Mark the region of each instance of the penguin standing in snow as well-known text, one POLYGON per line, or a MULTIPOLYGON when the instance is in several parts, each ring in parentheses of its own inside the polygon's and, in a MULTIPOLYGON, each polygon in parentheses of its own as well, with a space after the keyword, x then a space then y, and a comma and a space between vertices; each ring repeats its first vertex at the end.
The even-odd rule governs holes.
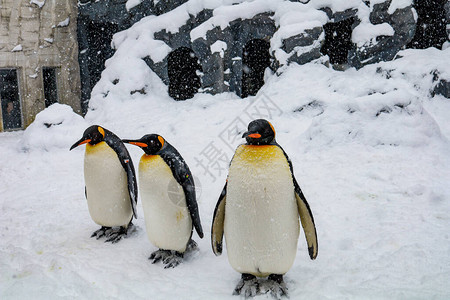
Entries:
POLYGON ((217 255, 222 254, 222 239, 225 234, 229 262, 236 271, 241 273, 242 277, 234 291, 236 295, 242 294, 248 297, 269 292, 276 298, 287 295, 287 288, 283 280, 283 275, 291 268, 296 255, 299 232, 299 216, 304 230, 309 251, 310 258, 315 260, 318 250, 317 236, 313 216, 309 206, 294 176, 292 165, 287 155, 281 147, 275 140, 275 131, 271 123, 263 119, 259 119, 251 122, 248 126, 248 131, 243 134, 247 142, 238 147, 230 164, 228 178, 215 208, 211 233, 211 237, 213 252, 217 255), (267 281, 258 281, 256 277, 268 277, 267 281))
POLYGON ((199 237, 203 239, 203 234, 196 197, 194 181, 191 173, 186 163, 177 150, 158 134, 148 134, 137 140, 123 140, 123 142, 138 146, 145 152, 141 158, 139 166, 139 186, 142 202, 148 238, 159 250, 153 252, 149 258, 155 263, 161 260, 166 268, 175 267, 181 263, 185 252, 196 248, 197 244, 191 239, 194 226, 199 237))
POLYGON ((133 215, 137 217, 136 211, 137 197, 137 184, 134 167, 130 156, 125 146, 119 137, 110 131, 98 125, 93 125, 86 129, 81 139, 74 144, 70 149, 71 150, 80 145, 86 144, 84 163, 85 193, 87 200, 90 215, 94 222, 102 226, 101 228, 93 233, 91 237, 99 238, 105 236, 107 242, 115 243, 128 233, 133 226, 132 221, 133 215))

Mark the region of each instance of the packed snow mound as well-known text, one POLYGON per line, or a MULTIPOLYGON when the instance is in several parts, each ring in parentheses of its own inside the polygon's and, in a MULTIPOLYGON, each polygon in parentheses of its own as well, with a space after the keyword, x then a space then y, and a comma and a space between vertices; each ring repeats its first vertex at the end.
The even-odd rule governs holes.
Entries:
POLYGON ((55 148, 62 148, 69 149, 71 145, 75 142, 74 137, 74 133, 79 133, 81 135, 85 127, 87 126, 85 120, 80 115, 76 114, 70 106, 56 103, 50 106, 36 115, 35 121, 25 130, 20 144, 25 151, 33 150, 42 151, 49 151, 55 148))
POLYGON ((310 127, 305 134, 312 142, 324 146, 346 143, 356 142, 367 145, 374 146, 386 145, 397 146, 421 147, 432 142, 436 138, 440 139, 440 129, 433 119, 424 109, 417 98, 400 91, 392 91, 385 94, 376 93, 368 96, 360 97, 352 103, 344 100, 334 104, 329 103, 323 114, 314 119, 310 127))
POLYGON ((91 109, 95 109, 97 101, 103 101, 104 98, 109 99, 110 94, 125 100, 133 99, 142 95, 157 93, 163 93, 167 91, 167 87, 162 82, 159 78, 146 64, 142 59, 137 59, 126 58, 120 60, 122 64, 114 64, 109 59, 106 63, 106 69, 102 74, 101 80, 95 86, 92 92, 92 100, 90 100, 90 105, 91 109))
POLYGON ((366 67, 358 71, 349 69, 345 72, 338 72, 319 64, 310 64, 302 66, 292 66, 286 70, 280 78, 264 86, 262 90, 272 99, 280 94, 289 95, 289 90, 295 90, 295 98, 281 98, 275 101, 284 113, 289 110, 295 119, 310 119, 309 127, 303 132, 296 132, 302 136, 302 142, 314 148, 352 143, 374 146, 382 145, 415 147, 426 145, 434 141, 442 139, 440 129, 433 118, 423 107, 421 93, 411 87, 405 87, 405 81, 401 76, 387 78, 380 66, 366 67))

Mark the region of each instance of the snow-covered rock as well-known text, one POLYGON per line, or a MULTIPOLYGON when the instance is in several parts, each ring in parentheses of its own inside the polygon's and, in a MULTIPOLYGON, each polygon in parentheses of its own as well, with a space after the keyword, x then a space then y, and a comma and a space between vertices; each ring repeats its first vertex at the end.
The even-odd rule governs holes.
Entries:
POLYGON ((398 52, 406 46, 413 39, 417 20, 416 12, 413 8, 411 0, 399 0, 395 1, 371 1, 370 6, 360 5, 358 12, 359 25, 355 27, 352 33, 352 39, 357 47, 349 52, 349 62, 352 66, 359 67, 381 61, 388 61, 394 59, 398 52))

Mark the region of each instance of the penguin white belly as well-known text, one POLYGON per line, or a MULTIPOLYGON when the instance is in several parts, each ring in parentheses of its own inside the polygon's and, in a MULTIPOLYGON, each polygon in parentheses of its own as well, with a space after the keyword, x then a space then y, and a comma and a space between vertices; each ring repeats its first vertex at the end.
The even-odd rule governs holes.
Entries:
POLYGON ((170 168, 159 155, 148 155, 144 154, 141 158, 139 166, 139 171, 140 193, 143 207, 147 233, 150 241, 160 249, 173 250, 180 252, 184 252, 191 236, 192 228, 192 221, 186 203, 184 192, 181 186, 174 177, 170 168))
POLYGON ((296 255, 299 232, 299 218, 291 172, 287 160, 279 146, 260 146, 242 145, 237 149, 229 170, 225 211, 224 233, 229 261, 232 267, 240 273, 248 273, 262 277, 272 274, 285 274, 293 264, 296 255))
POLYGON ((96 223, 102 226, 112 227, 117 226, 127 226, 132 217, 132 210, 128 188, 126 172, 120 163, 116 152, 104 142, 93 145, 87 144, 86 148, 84 164, 84 173, 88 206, 91 217, 96 223))

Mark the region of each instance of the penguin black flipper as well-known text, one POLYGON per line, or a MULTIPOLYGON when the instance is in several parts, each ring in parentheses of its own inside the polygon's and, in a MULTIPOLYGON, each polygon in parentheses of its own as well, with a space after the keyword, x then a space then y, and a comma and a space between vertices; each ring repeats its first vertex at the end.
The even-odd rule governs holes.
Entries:
POLYGON ((193 177, 187 164, 177 150, 166 141, 163 147, 158 154, 165 162, 169 166, 176 181, 180 184, 183 189, 185 196, 187 207, 189 211, 192 221, 194 227, 199 237, 203 238, 204 235, 200 219, 199 211, 196 199, 195 185, 193 177))
POLYGON ((303 229, 304 229, 306 239, 308 246, 309 255, 311 259, 316 259, 318 252, 318 245, 317 234, 313 217, 312 212, 308 203, 295 177, 291 160, 290 159, 287 154, 281 146, 274 142, 274 145, 278 146, 283 152, 288 162, 291 171, 294 187, 296 200, 297 200, 298 211, 303 229))
POLYGON ((313 216, 310 207, 303 194, 294 176, 293 177, 294 184, 295 190, 295 194, 297 201, 298 209, 302 226, 305 232, 306 242, 307 240, 309 254, 311 259, 316 259, 318 252, 318 245, 317 234, 316 230, 313 216))
POLYGON ((214 211, 213 219, 211 231, 211 238, 212 248, 215 255, 218 256, 222 254, 222 243, 224 231, 225 208, 227 188, 227 182, 224 187, 219 198, 214 211))
POLYGON ((133 163, 130 155, 127 149, 120 138, 108 130, 104 129, 105 133, 104 141, 115 151, 118 156, 119 160, 127 175, 127 179, 128 189, 134 217, 137 218, 137 208, 136 210, 138 195, 138 191, 136 175, 133 163))

